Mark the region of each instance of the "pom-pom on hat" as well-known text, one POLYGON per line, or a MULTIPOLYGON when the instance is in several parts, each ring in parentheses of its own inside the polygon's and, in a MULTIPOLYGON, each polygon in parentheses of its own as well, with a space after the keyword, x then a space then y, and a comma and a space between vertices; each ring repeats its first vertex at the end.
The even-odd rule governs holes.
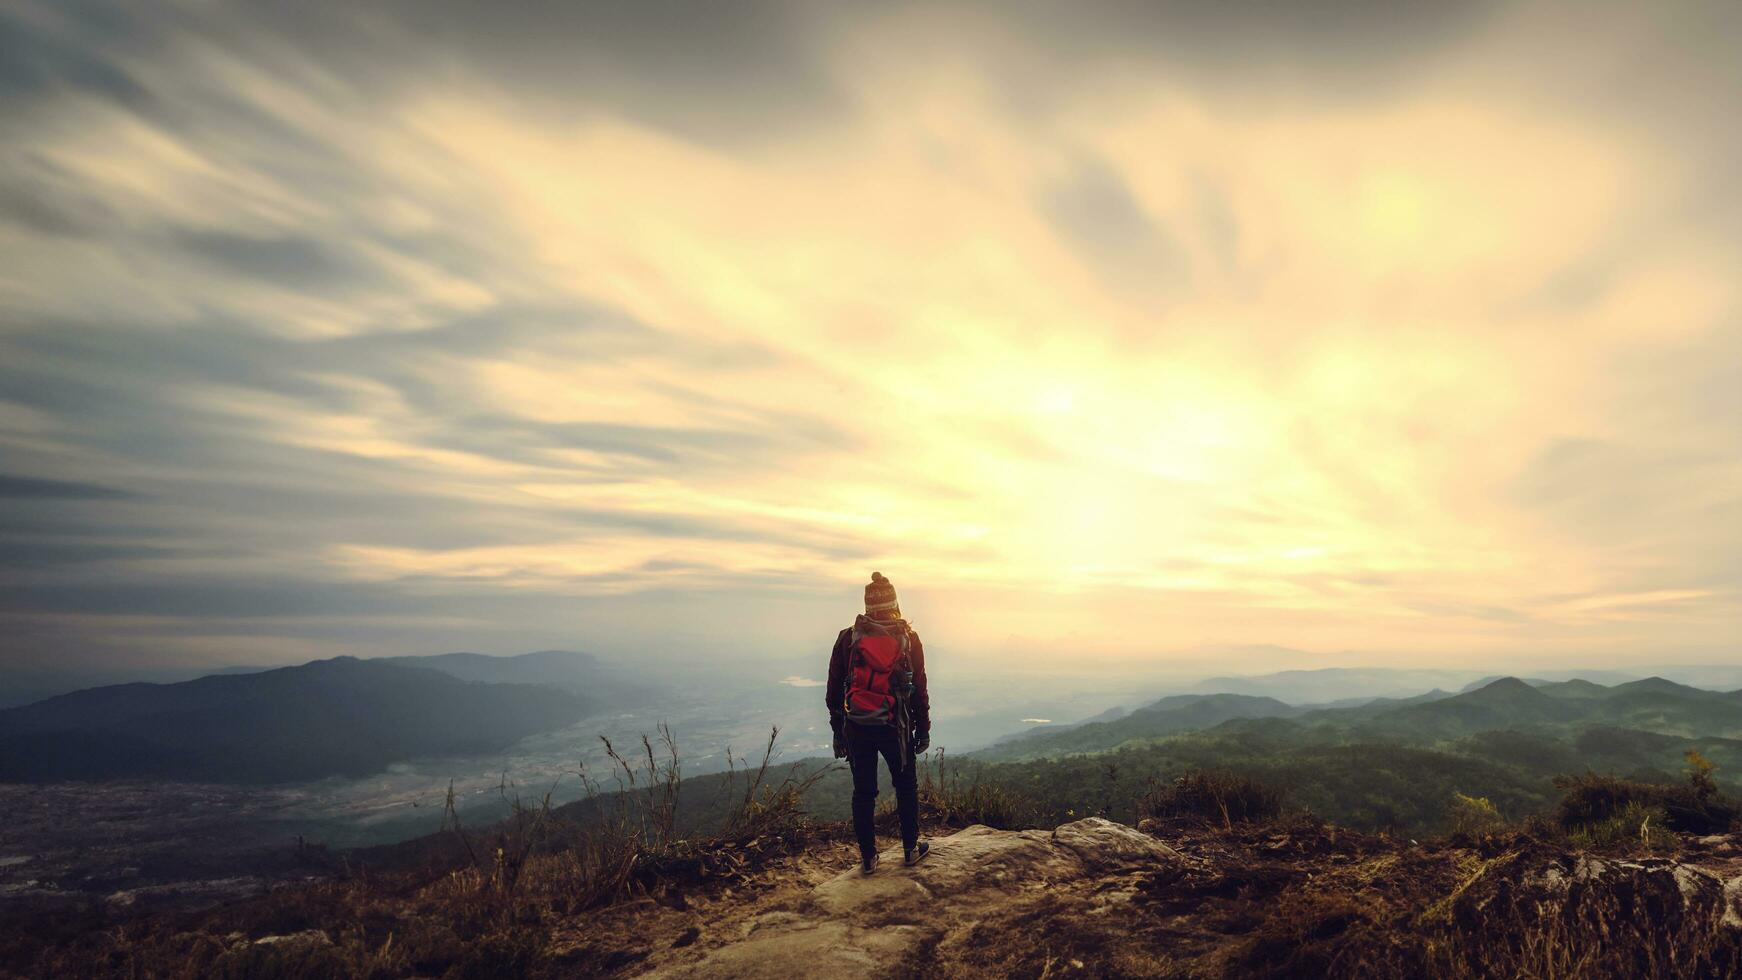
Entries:
POLYGON ((894 620, 902 618, 894 585, 878 572, 873 572, 871 582, 864 588, 866 615, 875 620, 894 620))

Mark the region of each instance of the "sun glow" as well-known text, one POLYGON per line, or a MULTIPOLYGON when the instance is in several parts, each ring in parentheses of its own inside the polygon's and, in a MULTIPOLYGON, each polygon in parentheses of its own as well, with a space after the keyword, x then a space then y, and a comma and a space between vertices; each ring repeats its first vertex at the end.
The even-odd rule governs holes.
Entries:
MULTIPOLYGON (((1561 337, 1523 318, 1490 330, 1494 303, 1515 303, 1569 258, 1568 242, 1619 214, 1618 188, 1644 165, 1595 134, 1452 102, 1280 122, 1192 111, 1165 97, 1146 107, 1132 101, 1126 124, 1077 134, 1123 171, 1136 204, 1169 226, 1185 275, 1158 309, 1150 286, 1104 278, 1010 200, 1056 177, 993 125, 940 134, 962 158, 1005 161, 994 181, 967 183, 902 139, 851 138, 794 148, 753 171, 609 120, 562 137, 507 128, 493 108, 449 102, 419 110, 415 128, 488 176, 547 264, 577 288, 709 346, 731 336, 780 346, 788 365, 711 374, 709 395, 752 410, 818 409, 862 441, 846 455, 818 442, 825 469, 706 468, 680 483, 564 485, 565 504, 668 514, 751 513, 853 540, 940 588, 992 586, 1241 593, 1260 603, 1401 613, 1396 594, 1360 583, 1408 581, 1417 595, 1582 592, 1596 579, 1572 554, 1496 505, 1494 494, 1558 424, 1553 408, 1534 405, 1529 426, 1517 426, 1520 393, 1564 390, 1570 379, 1542 357, 1561 337), (1215 161, 1239 173, 1221 204, 1240 233, 1233 252, 1190 219, 1182 172, 1215 161), (929 201, 924 238, 913 239, 911 201, 929 201), (777 215, 749 202, 783 200, 777 215), (1287 166, 1229 165, 1287 158, 1287 166)), ((606 367, 524 363, 483 365, 475 377, 497 405, 554 422, 710 424, 693 399, 659 395, 687 382, 619 358, 606 367)), ((744 544, 710 545, 716 563, 744 544)))
MULTIPOLYGON (((933 603, 925 619, 958 643, 994 645, 1013 631, 1121 656, 1215 640, 1369 649, 1620 648, 1647 636, 1688 647, 1734 631, 1737 536, 1734 378, 1738 248, 1703 132, 1691 142, 1613 105, 1542 88, 1535 53, 1521 54, 1503 16, 1408 67, 1408 85, 1320 89, 1168 56, 1054 64, 992 17, 911 9, 809 39, 828 107, 775 120, 789 91, 735 117, 695 97, 581 85, 555 108, 454 66, 370 101, 333 96, 197 35, 177 42, 188 92, 223 92, 224 117, 284 126, 285 160, 249 128, 190 129, 79 91, 36 120, 1 205, 5 305, 24 313, 8 361, 44 366, 0 412, 8 448, 57 466, 161 484, 162 514, 134 497, 100 498, 131 527, 210 525, 206 545, 110 566, 304 576, 382 594, 526 596, 664 600, 672 611, 757 606, 761 625, 799 635, 876 566, 933 603), (44 173, 65 182, 61 212, 29 204, 44 173)), ((1610 83, 1634 39, 1597 38, 1581 93, 1610 83)))

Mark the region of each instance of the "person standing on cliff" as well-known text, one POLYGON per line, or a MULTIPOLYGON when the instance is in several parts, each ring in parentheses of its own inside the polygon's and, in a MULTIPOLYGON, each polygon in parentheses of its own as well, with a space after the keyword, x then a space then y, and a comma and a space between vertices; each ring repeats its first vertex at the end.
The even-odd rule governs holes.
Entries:
POLYGON ((878 864, 874 821, 879 755, 888 766, 894 786, 906 866, 917 864, 929 854, 929 844, 919 840, 916 759, 930 744, 929 697, 921 639, 902 616, 894 585, 876 571, 864 591, 865 613, 839 633, 832 650, 825 694, 834 735, 834 755, 848 760, 853 777, 852 818, 861 854, 861 874, 872 875, 878 864))

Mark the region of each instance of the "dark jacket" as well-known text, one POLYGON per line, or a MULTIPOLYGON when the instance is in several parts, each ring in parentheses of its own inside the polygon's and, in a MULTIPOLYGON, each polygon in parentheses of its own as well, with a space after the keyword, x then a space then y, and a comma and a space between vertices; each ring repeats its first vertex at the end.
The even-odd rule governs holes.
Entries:
MULTIPOLYGON (((847 691, 852 627, 841 631, 832 649, 825 695, 830 714, 831 723, 836 733, 842 733, 845 721, 844 704, 847 691)), ((923 646, 917 632, 909 631, 909 657, 913 673, 914 690, 908 701, 908 709, 912 724, 911 735, 930 734, 929 698, 923 646)))

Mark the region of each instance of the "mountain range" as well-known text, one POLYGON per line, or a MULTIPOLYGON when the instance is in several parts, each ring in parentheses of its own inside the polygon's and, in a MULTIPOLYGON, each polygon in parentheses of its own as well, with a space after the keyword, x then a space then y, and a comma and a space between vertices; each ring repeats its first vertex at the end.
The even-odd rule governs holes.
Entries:
POLYGON ((1438 689, 1411 698, 1378 698, 1354 705, 1330 706, 1292 705, 1270 697, 1222 693, 1165 697, 1110 720, 1024 731, 974 754, 982 758, 1006 761, 1109 751, 1132 743, 1228 725, 1255 731, 1279 731, 1283 722, 1304 741, 1380 740, 1408 744, 1428 744, 1495 730, 1564 731, 1611 727, 1681 737, 1742 738, 1742 691, 1709 691, 1655 677, 1606 686, 1588 680, 1546 681, 1503 677, 1455 694, 1438 689))
POLYGON ((622 694, 586 655, 549 652, 525 660, 462 654, 445 657, 371 660, 343 657, 257 672, 218 674, 173 684, 132 683, 78 691, 0 712, 0 781, 23 782, 74 779, 146 778, 239 783, 273 783, 368 774, 410 758, 491 752, 505 748, 526 736, 571 724, 622 694), (533 677, 540 683, 487 683, 493 677, 533 677))

